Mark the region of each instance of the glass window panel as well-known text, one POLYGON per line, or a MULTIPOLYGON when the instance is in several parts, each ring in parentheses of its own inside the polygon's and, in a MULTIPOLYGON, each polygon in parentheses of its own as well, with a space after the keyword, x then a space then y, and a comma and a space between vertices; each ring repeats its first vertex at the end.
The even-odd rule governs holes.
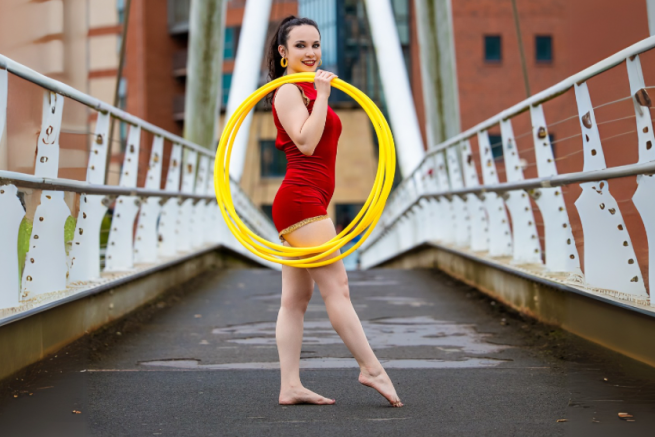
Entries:
POLYGON ((492 155, 494 159, 502 159, 503 156, 502 139, 501 135, 495 135, 489 134, 489 139, 491 147, 492 155))
POLYGON ((279 150, 275 146, 275 140, 259 140, 260 148, 260 166, 261 164, 260 173, 262 178, 283 177, 286 172, 286 158, 285 153, 279 150))
POLYGON ((501 46, 501 36, 497 35, 486 35, 484 39, 485 61, 490 62, 497 62, 501 61, 502 57, 501 46))
POLYGON ((553 57, 552 42, 552 36, 536 36, 535 39, 536 51, 535 49, 536 57, 536 61, 541 62, 551 62, 553 57))

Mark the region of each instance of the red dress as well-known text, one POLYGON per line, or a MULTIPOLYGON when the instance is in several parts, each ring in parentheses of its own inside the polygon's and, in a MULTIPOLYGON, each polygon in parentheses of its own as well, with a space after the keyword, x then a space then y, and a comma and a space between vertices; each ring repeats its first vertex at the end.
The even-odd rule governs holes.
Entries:
MULTIPOLYGON (((276 148, 285 152, 287 160, 286 175, 273 201, 272 210, 273 221, 279 233, 280 239, 285 235, 308 223, 327 218, 327 208, 334 191, 335 181, 335 166, 338 140, 342 130, 341 120, 328 105, 325 127, 322 135, 314 151, 313 155, 307 156, 301 153, 284 129, 278 118, 273 99, 272 110, 274 121, 277 128, 276 148)), ((300 89, 309 113, 311 114, 317 94, 312 82, 302 82, 294 84, 300 89)))

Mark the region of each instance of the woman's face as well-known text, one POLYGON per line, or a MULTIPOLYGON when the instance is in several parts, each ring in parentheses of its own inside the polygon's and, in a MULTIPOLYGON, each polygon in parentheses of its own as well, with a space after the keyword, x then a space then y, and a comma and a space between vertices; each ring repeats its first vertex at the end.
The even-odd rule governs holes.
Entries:
POLYGON ((290 31, 287 42, 287 47, 280 45, 278 49, 282 57, 286 57, 288 62, 287 70, 287 74, 303 72, 316 72, 321 58, 321 53, 320 36, 318 31, 314 26, 308 25, 294 26, 290 31))

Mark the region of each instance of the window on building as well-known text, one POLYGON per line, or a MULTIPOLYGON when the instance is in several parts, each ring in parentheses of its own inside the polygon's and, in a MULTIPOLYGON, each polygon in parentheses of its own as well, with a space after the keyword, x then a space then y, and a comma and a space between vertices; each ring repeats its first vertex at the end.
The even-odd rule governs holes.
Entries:
POLYGON ((117 0, 116 3, 117 12, 118 16, 118 21, 119 25, 124 23, 125 13, 125 0, 117 0))
POLYGON ((501 35, 488 35, 484 37, 484 48, 485 52, 484 54, 486 62, 499 62, 502 60, 501 39, 501 35))
POLYGON ((285 177, 286 169, 286 155, 275 147, 275 140, 259 140, 260 148, 261 178, 285 177))
POLYGON ((335 226, 337 233, 341 232, 345 227, 349 225, 359 212, 364 205, 360 203, 349 203, 347 204, 335 204, 335 217, 336 221, 335 226))
POLYGON ((497 135, 490 134, 488 135, 492 153, 492 155, 495 160, 501 159, 503 158, 502 135, 497 135))
POLYGON ((542 63, 547 63, 552 62, 553 55, 552 50, 552 36, 535 36, 535 47, 536 61, 542 63))
POLYGON ((554 157, 555 155, 555 135, 551 133, 549 133, 549 140, 551 145, 551 149, 554 157))
POLYGON ((232 60, 235 58, 236 50, 235 44, 236 28, 234 27, 228 27, 225 29, 224 48, 224 60, 232 60))
POLYGON ((270 204, 262 204, 261 203, 260 208, 265 215, 268 216, 272 221, 272 205, 270 204))
POLYGON ((222 94, 223 108, 226 108, 227 105, 232 78, 232 73, 225 73, 223 74, 222 83, 222 94))

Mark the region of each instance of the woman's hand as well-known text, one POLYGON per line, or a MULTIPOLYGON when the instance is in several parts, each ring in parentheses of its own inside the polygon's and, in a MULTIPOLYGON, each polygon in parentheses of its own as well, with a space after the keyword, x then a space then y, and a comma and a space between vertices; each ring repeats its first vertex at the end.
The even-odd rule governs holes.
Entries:
POLYGON ((333 78, 339 77, 333 73, 324 70, 320 70, 316 72, 314 81, 317 92, 317 98, 322 97, 327 100, 331 92, 331 87, 330 83, 333 78))

